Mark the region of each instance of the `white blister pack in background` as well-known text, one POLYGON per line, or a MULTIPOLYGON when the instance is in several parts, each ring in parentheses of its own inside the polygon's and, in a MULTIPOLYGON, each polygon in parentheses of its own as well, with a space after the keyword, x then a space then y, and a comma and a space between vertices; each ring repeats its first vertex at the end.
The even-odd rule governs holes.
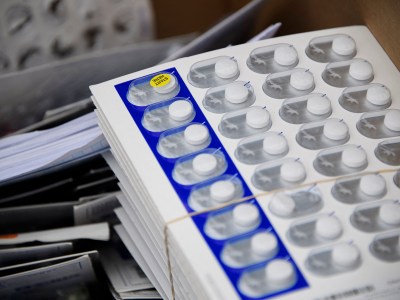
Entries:
POLYGON ((113 166, 126 196, 120 199, 124 209, 117 212, 130 239, 135 257, 164 298, 196 299, 398 299, 400 294, 400 176, 398 170, 400 163, 400 73, 365 26, 353 26, 299 34, 231 47, 181 59, 128 75, 91 87, 101 126, 119 165, 113 166))
POLYGON ((153 15, 150 2, 146 0, 128 1, 111 1, 97 0, 62 1, 56 0, 30 1, 10 0, 3 0, 0 4, 1 25, 0 30, 0 74, 13 72, 52 62, 101 50, 115 48, 153 39, 153 15))

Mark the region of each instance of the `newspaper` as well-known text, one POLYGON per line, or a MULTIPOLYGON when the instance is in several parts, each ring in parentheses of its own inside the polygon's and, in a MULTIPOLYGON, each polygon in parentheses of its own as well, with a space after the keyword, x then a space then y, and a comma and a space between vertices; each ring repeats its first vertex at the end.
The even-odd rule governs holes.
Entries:
POLYGON ((89 254, 75 255, 56 258, 64 261, 58 262, 54 259, 50 259, 36 264, 38 268, 6 276, 0 277, 0 299, 55 299, 59 296, 64 293, 72 294, 76 295, 80 293, 88 293, 88 287, 96 282, 96 277, 89 254), (53 264, 45 266, 46 263, 53 263, 53 264))
POLYGON ((87 224, 89 223, 105 221, 114 215, 113 209, 120 206, 119 202, 116 196, 119 193, 112 193, 114 194, 107 195, 103 197, 79 204, 74 206, 74 220, 76 225, 87 224))
POLYGON ((4 249, 0 249, 0 267, 8 266, 30 261, 43 259, 53 257, 59 256, 71 253, 73 249, 73 244, 70 242, 64 242, 62 243, 57 243, 41 245, 33 246, 10 248, 4 249))

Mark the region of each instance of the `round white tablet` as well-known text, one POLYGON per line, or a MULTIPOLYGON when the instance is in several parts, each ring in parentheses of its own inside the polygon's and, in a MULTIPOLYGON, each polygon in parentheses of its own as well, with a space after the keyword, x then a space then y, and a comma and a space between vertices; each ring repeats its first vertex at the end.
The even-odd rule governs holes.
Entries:
POLYGON ((168 108, 169 116, 172 119, 176 121, 184 121, 191 117, 193 113, 193 108, 192 104, 188 101, 184 100, 177 100, 170 104, 168 108))
POLYGON ((389 110, 385 115, 384 120, 384 124, 389 130, 396 131, 400 131, 400 110, 389 110))
POLYGON ((298 58, 297 52, 294 47, 289 45, 284 45, 286 46, 281 46, 277 47, 274 51, 274 60, 279 64, 284 66, 288 66, 292 65, 296 63, 298 58))
POLYGON ((153 87, 154 91, 155 91, 160 94, 167 94, 171 92, 175 89, 178 84, 177 80, 176 80, 175 76, 171 75, 169 75, 169 82, 162 86, 157 87, 153 87))
POLYGON ((266 257, 274 255, 277 251, 278 249, 278 245, 277 238, 272 234, 268 232, 262 232, 255 234, 251 239, 251 248, 252 252, 258 255, 266 257))
POLYGON ((236 206, 233 210, 233 219, 235 223, 236 224, 240 226, 247 227, 251 227, 255 226, 259 222, 259 218, 260 218, 258 209, 255 205, 248 203, 244 203, 236 206))
POLYGON ((400 224, 400 204, 398 203, 390 203, 390 202, 384 204, 380 206, 379 211, 379 216, 382 221, 387 224, 396 226, 400 224))
POLYGON ((385 87, 381 85, 373 85, 367 89, 366 98, 369 102, 375 105, 385 105, 389 103, 391 98, 391 95, 389 90, 385 87))
POLYGON ((192 124, 187 127, 184 131, 184 137, 187 143, 191 144, 192 145, 200 145, 207 141, 209 137, 209 132, 207 127, 201 124, 192 124))
POLYGON ((235 195, 235 185, 231 182, 233 181, 225 180, 219 180, 221 181, 214 182, 210 187, 210 195, 212 199, 218 202, 225 202, 229 201, 233 199, 235 195))
POLYGON ((359 186, 360 190, 367 195, 372 196, 378 196, 384 193, 384 192, 386 188, 386 182, 382 175, 376 174, 367 174, 369 175, 365 175, 360 179, 359 186))
POLYGON ((351 148, 346 148, 342 153, 342 160, 343 164, 349 167, 353 168, 357 168, 361 167, 367 163, 367 157, 366 153, 362 148, 356 147, 349 147, 351 148))
POLYGON ((283 259, 275 259, 268 264, 265 268, 265 273, 268 284, 275 286, 285 286, 290 285, 293 280, 295 273, 293 266, 291 263, 283 259))
POLYGON ((299 70, 293 72, 290 77, 290 85, 294 88, 298 90, 306 90, 311 89, 314 85, 314 80, 313 76, 311 72, 299 70))
POLYGON ((296 205, 292 197, 291 196, 284 193, 277 193, 272 199, 269 206, 270 210, 275 214, 279 216, 286 217, 291 216, 293 213, 295 209, 296 205))
POLYGON ((340 244, 336 246, 335 246, 332 251, 332 262, 337 265, 341 267, 345 267, 348 268, 352 267, 356 265, 360 257, 360 253, 358 249, 358 248, 353 245, 345 244, 340 244))
POLYGON ((323 127, 323 135, 332 140, 341 140, 345 139, 348 135, 348 131, 349 131, 347 126, 344 122, 337 119, 331 119, 327 120, 323 127))
POLYGON ((280 174, 281 178, 287 181, 295 183, 300 181, 304 179, 306 175, 306 172, 304 167, 302 163, 298 161, 289 161, 291 162, 286 162, 281 165, 280 170, 280 174))
POLYGON ((338 237, 339 237, 342 232, 342 227, 340 221, 334 216, 325 216, 321 217, 316 221, 315 228, 317 235, 323 238, 328 239, 334 239, 338 237))
POLYGON ((199 175, 206 176, 211 174, 214 173, 217 168, 218 165, 216 157, 214 155, 206 153, 205 153, 197 155, 194 159, 193 158, 192 164, 194 172, 198 174, 199 175))
POLYGON ((325 97, 321 96, 313 96, 307 99, 307 110, 311 113, 315 115, 323 115, 329 113, 331 110, 331 104, 329 99, 325 97))
POLYGON ((249 92, 248 88, 242 83, 244 82, 233 82, 225 87, 225 99, 231 103, 234 104, 239 104, 244 102, 248 99, 249 92))
POLYGON ((370 63, 366 61, 361 60, 357 60, 350 64, 349 72, 350 76, 357 80, 367 80, 372 78, 373 74, 373 69, 370 63))
POLYGON ((340 55, 350 55, 355 52, 356 48, 356 45, 354 40, 349 36, 342 35, 333 39, 332 44, 332 50, 336 53, 340 55))
POLYGON ((235 77, 238 73, 239 71, 237 63, 233 59, 227 58, 223 58, 218 60, 215 64, 215 74, 219 77, 225 79, 229 79, 235 77))
POLYGON ((286 139, 283 135, 279 134, 272 134, 274 135, 269 135, 264 138, 263 143, 263 150, 267 153, 271 155, 277 155, 285 153, 288 149, 288 143, 286 139))
POLYGON ((253 128, 258 129, 265 127, 270 123, 270 116, 269 112, 265 109, 261 107, 252 107, 247 111, 246 116, 246 121, 247 125, 253 128))

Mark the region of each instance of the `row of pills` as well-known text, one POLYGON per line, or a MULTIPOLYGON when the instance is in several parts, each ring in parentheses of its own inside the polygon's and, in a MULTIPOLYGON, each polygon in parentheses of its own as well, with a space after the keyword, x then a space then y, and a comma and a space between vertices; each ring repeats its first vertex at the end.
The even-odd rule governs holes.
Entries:
MULTIPOLYGON (((161 156, 160 165, 169 164, 168 170, 179 195, 179 189, 185 190, 182 202, 195 211, 201 211, 244 196, 248 194, 247 188, 238 173, 230 174, 233 170, 229 159, 203 118, 195 103, 189 98, 184 98, 186 86, 179 85, 179 74, 174 73, 161 72, 131 81, 127 96, 128 101, 133 104, 140 117, 140 122, 146 134, 157 140, 155 149, 161 156)), ((279 290, 291 288, 301 275, 266 219, 264 213, 253 200, 210 213, 204 215, 206 219, 204 226, 198 229, 211 240, 208 244, 230 271, 233 266, 229 261, 233 252, 228 249, 238 246, 234 242, 242 239, 242 243, 251 236, 252 250, 249 252, 256 254, 249 260, 243 259, 246 255, 235 254, 237 273, 246 276, 248 269, 260 263, 267 265, 266 272, 270 273, 276 263, 284 264, 292 273, 290 281, 282 279, 279 287, 274 286, 276 274, 268 275, 268 283, 273 284, 266 290, 259 291, 260 295, 264 296, 279 290), (213 240, 217 240, 218 245, 223 245, 222 249, 216 251, 213 240)), ((255 98, 251 86, 244 82, 229 86, 224 92, 224 98, 232 106, 251 103, 255 98)), ((247 114, 247 123, 255 130, 265 128, 265 117, 270 115, 265 109, 252 107, 247 114)), ((210 95, 209 101, 217 103, 220 91, 216 88, 210 95)), ((241 293, 251 296, 239 287, 241 293)))

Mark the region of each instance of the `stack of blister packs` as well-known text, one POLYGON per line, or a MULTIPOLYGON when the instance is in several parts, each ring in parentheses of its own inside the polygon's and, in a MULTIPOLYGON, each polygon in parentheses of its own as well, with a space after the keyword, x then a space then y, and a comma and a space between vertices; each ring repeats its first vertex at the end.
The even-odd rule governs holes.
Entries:
POLYGON ((292 35, 230 47, 183 58, 111 80, 91 87, 100 125, 113 153, 104 156, 118 178, 123 195, 117 196, 123 207, 115 210, 123 226, 115 227, 121 238, 163 297, 181 299, 344 299, 349 295, 355 299, 399 299, 400 231, 399 176, 400 154, 400 107, 396 97, 400 92, 398 82, 400 74, 368 29, 363 26, 352 26, 292 35))

